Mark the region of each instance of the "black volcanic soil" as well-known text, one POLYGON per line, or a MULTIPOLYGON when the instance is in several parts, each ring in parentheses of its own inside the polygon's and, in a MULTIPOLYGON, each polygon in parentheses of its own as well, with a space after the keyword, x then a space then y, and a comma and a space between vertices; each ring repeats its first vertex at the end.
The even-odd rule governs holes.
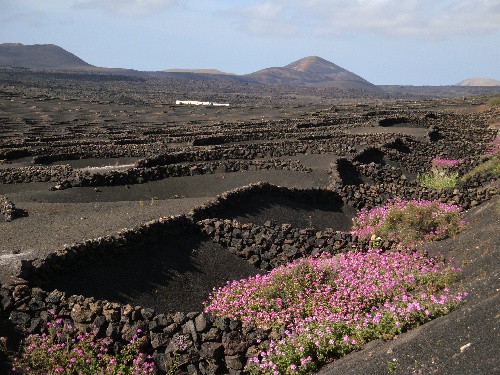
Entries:
POLYGON ((246 261, 230 253, 220 245, 202 239, 199 234, 187 232, 177 236, 164 237, 157 245, 133 249, 120 258, 103 259, 90 268, 82 269, 54 278, 47 288, 49 290, 57 289, 72 295, 92 296, 96 298, 152 308, 159 312, 198 311, 203 309, 202 302, 206 300, 213 288, 223 286, 230 280, 237 280, 257 274, 259 270, 253 267, 246 261))
MULTIPOLYGON (((31 166, 35 155, 54 155, 65 148, 99 149, 105 145, 132 145, 123 155, 88 158, 78 154, 62 158, 51 164, 70 164, 76 168, 130 164, 150 153, 154 155, 174 149, 187 150, 191 140, 213 134, 230 134, 246 130, 253 138, 241 144, 294 140, 304 135, 295 125, 299 122, 319 124, 314 135, 321 139, 339 131, 351 136, 362 134, 394 134, 411 137, 419 142, 427 142, 427 126, 394 125, 389 127, 380 127, 369 113, 407 111, 421 115, 429 111, 477 111, 488 99, 444 99, 440 101, 421 101, 370 102, 368 97, 349 102, 332 101, 330 97, 344 97, 341 93, 330 93, 317 89, 307 89, 290 92, 282 88, 260 90, 261 86, 251 86, 246 92, 234 87, 220 86, 201 89, 199 84, 114 77, 72 75, 0 70, 0 155, 17 155, 0 162, 0 168, 31 166), (180 106, 171 104, 174 99, 232 100, 239 105, 227 108, 180 106), (146 152, 133 152, 143 144, 150 145, 146 152), (339 126, 320 125, 326 118, 339 126)), ((49 190, 56 182, 0 184, 0 196, 6 196, 26 215, 11 222, 0 222, 0 283, 7 278, 12 260, 42 257, 70 243, 112 234, 164 216, 183 214, 227 191, 261 181, 291 188, 313 189, 327 186, 330 181, 327 172, 331 163, 340 157, 335 153, 317 153, 313 151, 291 157, 311 169, 310 173, 282 170, 251 171, 169 178, 157 181, 119 186, 81 187, 58 191, 49 190)), ((469 230, 453 239, 427 246, 432 253, 440 251, 447 257, 454 257, 463 270, 459 281, 470 294, 468 301, 456 311, 388 342, 377 341, 327 367, 319 373, 388 374, 388 362, 397 363, 396 374, 416 373, 483 374, 498 373, 499 361, 495 348, 499 347, 498 323, 499 235, 499 198, 471 210, 466 216, 471 224, 469 230), (468 343, 472 344, 461 352, 460 348, 468 343)), ((93 267, 54 279, 52 287, 74 293, 153 307, 157 310, 198 310, 212 288, 232 279, 245 277, 258 271, 222 248, 195 235, 171 238, 118 260, 104 259, 93 267)), ((355 210, 338 204, 299 202, 277 197, 257 196, 237 206, 226 209, 224 217, 262 225, 267 220, 320 229, 348 230, 355 210)), ((0 323, 0 335, 14 336, 6 325, 0 323)), ((373 145, 353 144, 357 151, 373 145)))
POLYGON ((352 219, 357 212, 354 208, 334 202, 303 202, 282 197, 275 197, 265 194, 260 194, 251 197, 235 207, 228 207, 220 217, 222 218, 233 219, 243 223, 254 223, 262 226, 266 221, 271 221, 277 224, 290 224, 297 228, 307 228, 312 227, 318 230, 323 230, 327 228, 342 231, 349 231, 352 226, 352 219))

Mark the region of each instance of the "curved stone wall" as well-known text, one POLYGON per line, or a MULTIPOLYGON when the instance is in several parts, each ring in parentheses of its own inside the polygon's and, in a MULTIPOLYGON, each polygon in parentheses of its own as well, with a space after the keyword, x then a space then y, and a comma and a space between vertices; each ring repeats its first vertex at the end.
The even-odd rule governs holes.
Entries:
POLYGON ((102 337, 106 336, 117 343, 126 342, 140 327, 144 348, 152 348, 157 366, 165 372, 176 363, 183 363, 183 372, 198 371, 203 374, 241 373, 247 359, 257 353, 258 347, 257 343, 280 338, 280 330, 261 330, 235 321, 197 312, 164 314, 147 307, 133 306, 78 296, 67 296, 58 290, 44 291, 43 285, 54 273, 69 272, 75 267, 89 266, 103 254, 107 256, 119 256, 126 251, 133 251, 142 245, 156 241, 159 236, 168 233, 179 235, 188 230, 198 230, 208 238, 227 247, 229 251, 245 259, 251 264, 264 270, 268 270, 302 256, 327 251, 334 254, 360 244, 357 238, 349 233, 330 230, 318 231, 311 228, 299 229, 286 224, 266 223, 262 226, 243 224, 233 220, 218 220, 215 215, 226 207, 258 192, 265 192, 300 199, 341 199, 344 203, 359 207, 382 204, 385 196, 402 196, 406 198, 438 199, 455 203, 468 202, 470 207, 499 193, 498 187, 482 186, 480 180, 474 180, 480 187, 449 190, 439 192, 391 183, 368 186, 345 186, 335 191, 327 190, 306 190, 282 188, 266 183, 253 184, 224 194, 194 210, 188 215, 161 218, 135 228, 123 230, 115 235, 102 237, 68 245, 43 259, 17 261, 12 267, 13 275, 10 281, 0 288, 1 307, 0 314, 16 325, 33 333, 38 332, 53 312, 73 323, 78 329, 96 329, 102 337), (175 343, 182 341, 186 344, 179 348, 175 343))

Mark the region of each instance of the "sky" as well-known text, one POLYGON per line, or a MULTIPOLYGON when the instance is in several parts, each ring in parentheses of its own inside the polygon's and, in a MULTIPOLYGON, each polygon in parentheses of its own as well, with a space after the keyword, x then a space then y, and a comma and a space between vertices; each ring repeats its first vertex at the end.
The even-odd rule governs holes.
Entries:
POLYGON ((469 78, 480 77, 500 80, 500 0, 202 0, 0 0, 0 43, 56 44, 94 66, 154 71, 174 68, 197 69, 214 69, 237 74, 245 74, 269 67, 283 66, 307 56, 320 56, 376 84, 419 85, 451 85, 469 78))

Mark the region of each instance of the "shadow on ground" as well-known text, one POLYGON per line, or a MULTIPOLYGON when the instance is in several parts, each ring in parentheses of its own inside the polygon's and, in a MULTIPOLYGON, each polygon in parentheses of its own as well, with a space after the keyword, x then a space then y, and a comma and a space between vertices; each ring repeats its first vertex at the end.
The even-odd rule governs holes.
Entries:
POLYGON ((233 219, 243 223, 253 223, 258 225, 262 225, 267 221, 273 221, 277 224, 290 224, 297 228, 305 228, 312 227, 318 230, 323 230, 326 228, 330 228, 341 231, 347 231, 351 229, 352 225, 352 218, 355 216, 356 210, 350 206, 344 205, 341 200, 333 200, 329 199, 321 200, 297 200, 289 198, 273 196, 269 194, 256 194, 236 204, 224 208, 221 218, 226 219, 233 219))
POLYGON ((230 253, 220 245, 205 240, 196 231, 188 231, 177 236, 166 236, 153 245, 147 247, 130 249, 125 254, 107 259, 103 259, 86 267, 59 276, 53 279, 48 286, 47 290, 57 289, 66 293, 84 296, 153 308, 158 312, 201 311, 203 307, 202 302, 206 300, 214 287, 225 285, 226 281, 244 278, 260 272, 244 260, 230 253))

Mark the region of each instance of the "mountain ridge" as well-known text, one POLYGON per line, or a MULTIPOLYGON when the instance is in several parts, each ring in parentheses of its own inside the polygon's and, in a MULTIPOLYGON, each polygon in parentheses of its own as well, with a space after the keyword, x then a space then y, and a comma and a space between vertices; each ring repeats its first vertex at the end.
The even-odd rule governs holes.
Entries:
POLYGON ((283 67, 274 67, 264 69, 242 76, 256 83, 275 85, 286 85, 295 86, 304 85, 316 87, 335 87, 343 89, 358 89, 370 91, 380 91, 380 89, 365 79, 329 61, 317 56, 309 56, 293 62, 283 67))
POLYGON ((161 72, 172 73, 185 73, 202 74, 206 74, 225 75, 229 75, 233 76, 237 74, 232 73, 224 72, 217 69, 192 69, 176 68, 172 68, 170 69, 166 69, 161 72))
POLYGON ((75 55, 54 44, 44 44, 26 45, 18 43, 5 43, 0 45, 0 66, 20 67, 36 69, 65 70, 75 70, 94 71, 103 73, 133 75, 159 76, 199 80, 226 80, 238 82, 272 85, 297 86, 308 86, 322 88, 335 88, 343 90, 365 90, 379 93, 381 89, 359 76, 318 56, 309 56, 291 63, 283 67, 266 68, 249 74, 239 75, 223 72, 216 69, 167 69, 163 71, 152 72, 144 72, 127 69, 115 68, 102 68, 89 64, 75 55))

